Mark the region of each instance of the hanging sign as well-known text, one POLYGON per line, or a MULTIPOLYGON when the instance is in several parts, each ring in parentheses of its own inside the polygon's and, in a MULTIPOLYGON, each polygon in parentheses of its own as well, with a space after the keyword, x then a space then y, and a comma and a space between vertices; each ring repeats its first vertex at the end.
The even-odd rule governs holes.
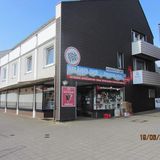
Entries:
POLYGON ((76 87, 64 86, 62 88, 62 107, 76 107, 76 87))

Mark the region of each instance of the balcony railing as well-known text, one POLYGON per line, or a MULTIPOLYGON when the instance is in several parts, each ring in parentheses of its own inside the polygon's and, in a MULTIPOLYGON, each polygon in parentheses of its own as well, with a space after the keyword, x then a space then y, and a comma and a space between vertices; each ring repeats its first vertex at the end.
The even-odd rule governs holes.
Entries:
POLYGON ((160 86, 160 73, 153 72, 141 70, 136 70, 138 71, 133 71, 133 84, 137 84, 148 85, 156 86, 160 86))
POLYGON ((140 56, 144 58, 145 57, 151 57, 156 60, 159 60, 160 58, 160 48, 157 47, 152 44, 149 43, 144 41, 138 40, 140 41, 132 42, 132 55, 135 55, 140 56))

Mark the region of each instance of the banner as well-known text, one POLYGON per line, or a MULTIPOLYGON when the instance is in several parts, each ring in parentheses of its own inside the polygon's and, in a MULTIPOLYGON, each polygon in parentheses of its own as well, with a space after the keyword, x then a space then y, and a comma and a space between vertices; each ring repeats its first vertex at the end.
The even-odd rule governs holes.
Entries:
POLYGON ((92 68, 87 67, 77 66, 67 65, 67 78, 72 79, 78 80, 91 81, 107 83, 124 84, 125 84, 125 81, 126 75, 125 75, 123 70, 121 70, 121 71, 117 69, 113 70, 113 69, 108 70, 104 70, 92 68))

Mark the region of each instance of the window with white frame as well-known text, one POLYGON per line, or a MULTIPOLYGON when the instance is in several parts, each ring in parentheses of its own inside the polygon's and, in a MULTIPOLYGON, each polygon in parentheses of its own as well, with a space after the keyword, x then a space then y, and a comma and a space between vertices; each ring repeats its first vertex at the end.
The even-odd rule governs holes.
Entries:
POLYGON ((124 54, 122 53, 117 53, 117 67, 121 69, 125 68, 124 67, 124 54))
POLYGON ((13 63, 15 64, 12 64, 12 76, 15 77, 16 77, 17 73, 17 63, 13 63))
POLYGON ((31 72, 32 70, 32 56, 28 56, 30 57, 27 57, 26 62, 26 72, 31 72))
POLYGON ((54 63, 54 49, 55 48, 51 47, 46 49, 45 59, 45 63, 46 67, 48 65, 50 65, 54 63))
POLYGON ((5 67, 3 68, 2 69, 2 79, 3 81, 6 80, 7 74, 7 68, 5 67))
POLYGON ((137 58, 135 58, 134 61, 134 70, 147 70, 147 68, 145 60, 137 58))
POLYGON ((132 31, 132 42, 135 42, 139 40, 146 41, 146 36, 143 34, 136 31, 132 31))

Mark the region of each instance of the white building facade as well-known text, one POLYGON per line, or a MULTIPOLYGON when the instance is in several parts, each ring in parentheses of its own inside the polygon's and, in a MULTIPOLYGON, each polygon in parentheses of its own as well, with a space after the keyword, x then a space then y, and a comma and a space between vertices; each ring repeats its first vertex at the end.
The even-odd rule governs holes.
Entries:
POLYGON ((56 29, 55 20, 53 19, 48 22, 48 23, 44 25, 39 29, 19 44, 13 49, 11 51, 0 58, 0 108, 5 112, 11 112, 17 114, 26 114, 33 117, 39 116, 42 117, 53 117, 54 99, 54 88, 55 66, 55 43, 56 29), (35 114, 37 110, 37 115, 35 114))

